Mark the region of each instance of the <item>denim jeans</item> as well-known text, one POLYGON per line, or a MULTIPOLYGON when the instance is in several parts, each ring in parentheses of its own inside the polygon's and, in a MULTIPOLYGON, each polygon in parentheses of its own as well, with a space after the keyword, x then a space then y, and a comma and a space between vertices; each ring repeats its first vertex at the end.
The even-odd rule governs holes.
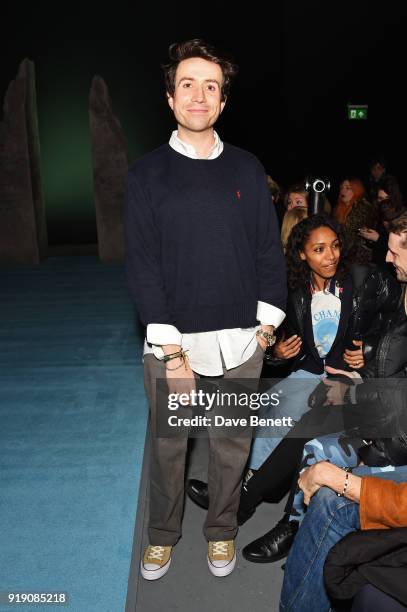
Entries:
MULTIPOLYGON (((272 418, 276 419, 286 417, 291 417, 293 425, 310 409, 308 405, 308 399, 311 394, 325 376, 325 374, 314 374, 304 370, 298 370, 293 372, 285 379, 270 389, 269 393, 278 393, 279 397, 279 402, 278 406, 269 406, 259 411, 259 415, 263 418, 272 418)), ((259 469, 264 462, 274 450, 283 438, 287 435, 291 428, 288 426, 282 426, 278 427, 258 427, 255 432, 248 464, 251 469, 259 469)))
MULTIPOLYGON (((329 549, 347 534, 360 528, 359 511, 359 505, 345 498, 337 496, 335 492, 324 486, 312 498, 309 506, 293 544, 286 562, 284 579, 280 603, 280 612, 328 612, 330 608, 330 602, 325 589, 323 578, 323 568, 329 549)), ((375 468, 362 466, 354 469, 351 473, 361 476, 373 474, 377 477, 398 482, 407 482, 407 466, 401 466, 385 472, 374 472, 375 468)))

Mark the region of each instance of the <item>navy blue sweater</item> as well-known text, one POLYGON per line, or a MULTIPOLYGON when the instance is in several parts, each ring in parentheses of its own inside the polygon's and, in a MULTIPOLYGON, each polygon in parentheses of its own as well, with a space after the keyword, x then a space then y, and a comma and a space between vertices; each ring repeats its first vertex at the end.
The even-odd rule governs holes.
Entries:
POLYGON ((265 301, 285 311, 286 304, 286 280, 284 260, 275 212, 271 202, 263 167, 252 154, 227 144, 219 157, 212 160, 191 159, 177 152, 166 144, 141 158, 132 166, 128 174, 124 223, 126 247, 126 267, 129 287, 143 324, 160 323, 175 325, 182 334, 256 325, 257 300, 265 301))

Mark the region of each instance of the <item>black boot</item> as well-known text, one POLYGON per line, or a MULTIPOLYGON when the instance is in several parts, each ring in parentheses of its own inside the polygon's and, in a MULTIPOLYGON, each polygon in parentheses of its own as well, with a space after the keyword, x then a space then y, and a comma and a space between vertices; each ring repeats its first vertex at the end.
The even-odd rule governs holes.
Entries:
POLYGON ((251 485, 253 482, 252 478, 256 475, 256 470, 248 469, 245 474, 242 485, 241 494, 237 515, 237 521, 239 526, 243 525, 255 512, 257 507, 263 500, 261 496, 255 491, 251 485))
POLYGON ((208 486, 206 482, 196 479, 189 479, 186 486, 186 491, 191 500, 195 502, 199 506, 205 509, 209 509, 209 503, 208 486))
POLYGON ((290 521, 287 514, 277 524, 274 528, 259 538, 249 544, 243 548, 242 553, 245 559, 251 562, 258 563, 268 563, 276 561, 286 557, 297 533, 299 525, 298 521, 290 521))
MULTIPOLYGON (((256 498, 256 503, 253 503, 249 484, 250 480, 254 473, 252 470, 248 470, 245 475, 242 485, 240 502, 237 515, 237 519, 238 525, 242 525, 254 514, 256 507, 261 501, 261 497, 256 498)), ((196 479, 189 479, 186 486, 186 491, 191 500, 195 502, 200 508, 208 509, 209 503, 208 486, 206 482, 196 479)))

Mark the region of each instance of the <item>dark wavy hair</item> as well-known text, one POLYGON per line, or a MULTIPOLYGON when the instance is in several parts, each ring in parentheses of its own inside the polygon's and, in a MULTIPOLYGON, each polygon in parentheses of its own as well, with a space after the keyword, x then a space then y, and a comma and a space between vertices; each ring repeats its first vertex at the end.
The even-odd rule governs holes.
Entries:
POLYGON ((300 251, 303 251, 306 243, 312 231, 321 227, 329 227, 338 237, 341 250, 336 276, 337 282, 342 282, 348 273, 351 261, 352 251, 352 246, 348 236, 344 227, 340 224, 325 215, 320 215, 314 215, 305 219, 294 226, 288 240, 286 248, 286 256, 288 283, 290 289, 296 289, 305 286, 310 278, 310 269, 306 261, 300 259, 300 251))
POLYGON ((187 59, 198 57, 214 63, 220 66, 223 76, 223 81, 221 91, 222 101, 225 101, 229 93, 231 84, 238 71, 238 66, 231 61, 225 54, 221 53, 213 46, 200 39, 194 39, 180 43, 173 43, 169 48, 169 63, 162 65, 167 93, 173 97, 175 90, 175 77, 177 68, 180 62, 187 59))
POLYGON ((397 181, 394 177, 390 176, 386 176, 378 181, 376 185, 376 191, 383 190, 395 204, 403 206, 403 200, 401 192, 397 181))
POLYGON ((389 198, 382 201, 380 205, 379 212, 379 217, 382 223, 385 222, 390 222, 402 215, 407 210, 399 201, 389 198))

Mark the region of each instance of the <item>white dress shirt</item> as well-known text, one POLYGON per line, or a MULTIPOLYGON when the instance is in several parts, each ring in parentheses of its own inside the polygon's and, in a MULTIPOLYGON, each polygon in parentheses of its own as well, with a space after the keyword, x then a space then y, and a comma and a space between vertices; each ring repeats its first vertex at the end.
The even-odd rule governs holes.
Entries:
MULTIPOLYGON (((147 326, 146 340, 144 346, 144 354, 153 353, 159 359, 164 356, 161 346, 167 344, 180 345, 183 350, 188 350, 189 363, 193 371, 201 375, 214 376, 223 375, 223 366, 228 370, 235 368, 248 360, 255 352, 257 345, 256 332, 260 326, 248 328, 238 328, 195 333, 182 334, 174 325, 152 323, 147 326)), ((264 302, 258 301, 256 319, 265 325, 273 325, 275 329, 281 324, 285 317, 285 313, 281 309, 264 302)), ((177 131, 173 131, 169 144, 175 151, 194 159, 200 159, 193 145, 183 142, 178 136, 177 131)), ((214 130, 214 144, 207 158, 208 160, 217 158, 223 152, 223 143, 214 130)))

